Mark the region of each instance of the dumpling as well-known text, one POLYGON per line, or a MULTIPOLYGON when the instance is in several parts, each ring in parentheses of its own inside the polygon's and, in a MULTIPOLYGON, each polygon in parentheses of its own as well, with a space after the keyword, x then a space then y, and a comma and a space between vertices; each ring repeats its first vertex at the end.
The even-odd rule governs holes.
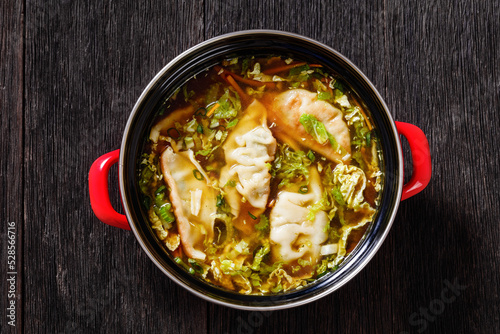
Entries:
POLYGON ((309 190, 306 194, 302 194, 296 191, 282 191, 278 194, 276 202, 270 214, 270 237, 272 244, 272 253, 275 261, 282 261, 289 263, 295 260, 302 259, 311 263, 311 265, 315 265, 320 257, 320 252, 321 244, 327 240, 327 235, 325 228, 329 221, 326 212, 320 211, 316 213, 314 220, 308 220, 309 206, 321 200, 322 196, 322 185, 318 171, 313 166, 310 170, 309 190))
POLYGON ((220 183, 226 193, 226 199, 236 219, 235 226, 250 232, 254 221, 249 212, 255 217, 263 213, 267 204, 270 188, 270 181, 269 164, 273 161, 276 148, 276 141, 267 125, 266 116, 267 112, 265 107, 255 99, 246 110, 244 115, 227 138, 223 146, 226 164, 221 171, 220 183), (235 187, 227 186, 228 181, 235 181, 235 187))
MULTIPOLYGON (((190 151, 187 151, 175 153, 170 146, 161 154, 161 166, 162 172, 167 183, 171 190, 170 194, 170 198, 177 221, 177 226, 185 252, 190 257, 196 259, 204 260, 207 255, 203 252, 205 240, 212 241, 214 234, 214 225, 216 209, 216 192, 212 187, 208 185, 206 179, 198 180, 195 176, 196 172, 200 167, 191 161, 190 151)), ((203 175, 201 171, 198 175, 203 175)))
POLYGON ((171 128, 174 128, 176 122, 182 122, 191 117, 194 113, 194 106, 190 105, 184 108, 178 109, 173 112, 153 126, 150 132, 150 138, 154 144, 157 142, 160 135, 160 132, 164 132, 171 128))
POLYGON ((348 127, 343 119, 342 112, 327 102, 317 99, 317 94, 301 89, 293 89, 280 94, 276 96, 271 104, 269 112, 269 121, 275 123, 280 130, 274 134, 284 141, 296 140, 299 144, 309 148, 323 155, 327 158, 335 162, 347 161, 350 157, 350 137, 348 127), (343 153, 336 150, 328 143, 321 144, 316 141, 305 129, 299 120, 302 114, 310 114, 325 125, 326 130, 331 134, 342 148, 343 153))

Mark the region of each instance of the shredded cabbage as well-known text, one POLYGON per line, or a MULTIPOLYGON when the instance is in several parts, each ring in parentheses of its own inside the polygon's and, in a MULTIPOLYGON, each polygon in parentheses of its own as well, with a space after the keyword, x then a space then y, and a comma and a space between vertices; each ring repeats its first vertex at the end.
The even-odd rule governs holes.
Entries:
POLYGON ((249 246, 247 242, 245 240, 241 240, 234 248, 234 249, 238 254, 239 255, 248 255, 250 252, 248 246, 249 246))
POLYGON ((345 201, 348 208, 351 208, 357 211, 361 206, 364 200, 363 192, 366 187, 366 175, 361 168, 351 165, 346 165, 340 162, 333 171, 333 181, 340 185, 339 191, 342 195, 343 200, 345 201))
POLYGON ((364 146, 369 146, 371 143, 371 133, 369 129, 366 125, 364 117, 361 112, 359 107, 350 107, 346 109, 343 109, 344 113, 344 117, 347 122, 349 126, 353 126, 355 130, 355 133, 350 143, 359 147, 364 146))
POLYGON ((350 108, 351 106, 351 105, 349 101, 347 96, 345 95, 343 95, 335 99, 335 102, 339 104, 341 107, 350 108))
POLYGON ((308 182, 309 174, 309 170, 308 168, 312 163, 304 151, 294 151, 286 144, 282 144, 278 143, 274 161, 271 168, 271 175, 280 179, 279 188, 289 184, 293 181, 298 181, 303 180, 308 182))
POLYGON ((337 210, 337 208, 333 199, 333 192, 326 190, 324 190, 322 198, 320 200, 309 207, 309 212, 306 218, 311 221, 314 221, 317 212, 321 211, 325 211, 327 213, 329 220, 333 219, 337 210))
POLYGON ((224 94, 218 99, 219 107, 215 111, 213 117, 216 119, 231 119, 237 116, 238 113, 241 109, 241 102, 238 94, 230 89, 225 87, 224 94))
POLYGON ((251 75, 257 75, 261 73, 261 68, 260 63, 256 62, 254 66, 253 71, 249 71, 248 73, 249 77, 251 75))
POLYGON ((180 240, 180 235, 176 233, 169 233, 165 240, 165 244, 170 251, 173 251, 177 249, 180 245, 181 239, 180 240))
POLYGON ((274 293, 282 292, 283 291, 287 291, 297 287, 303 283, 299 280, 295 280, 282 268, 278 267, 270 274, 268 280, 267 278, 267 283, 270 287, 270 291, 274 293))
POLYGON ((259 271, 260 269, 260 265, 265 255, 267 255, 270 251, 270 245, 268 241, 266 239, 266 242, 262 246, 257 252, 254 257, 253 263, 251 267, 251 269, 255 271, 259 271))
POLYGON ((352 230, 359 228, 371 221, 373 213, 367 217, 363 218, 359 223, 351 225, 347 225, 341 228, 342 232, 340 239, 338 243, 338 250, 337 255, 333 261, 328 264, 328 267, 331 268, 341 263, 344 258, 346 254, 346 246, 348 237, 352 230))
POLYGON ((150 191, 155 182, 159 178, 158 174, 159 170, 156 165, 158 162, 158 158, 155 159, 153 155, 143 154, 141 164, 141 169, 139 177, 139 186, 141 190, 144 195, 151 196, 150 191))
POLYGON ((233 276, 238 275, 242 275, 246 277, 249 277, 252 273, 249 267, 242 265, 237 265, 234 261, 226 259, 227 260, 222 260, 220 263, 220 269, 224 274, 233 276))
POLYGON ((314 70, 310 70, 309 66, 306 63, 305 65, 292 68, 289 72, 289 74, 287 78, 288 81, 303 82, 309 80, 311 76, 311 74, 315 72, 314 70))

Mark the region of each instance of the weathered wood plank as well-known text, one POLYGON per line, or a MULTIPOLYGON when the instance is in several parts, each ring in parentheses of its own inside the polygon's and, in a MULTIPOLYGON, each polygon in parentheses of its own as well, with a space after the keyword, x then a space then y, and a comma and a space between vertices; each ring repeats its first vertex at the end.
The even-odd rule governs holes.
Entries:
MULTIPOLYGON (((428 136, 433 157, 433 178, 429 187, 421 194, 402 203, 396 222, 384 247, 398 253, 392 257, 393 269, 389 291, 402 300, 393 303, 392 315, 396 325, 394 329, 411 332, 426 330, 438 333, 464 332, 483 333, 499 332, 499 288, 500 256, 498 245, 500 230, 498 223, 499 207, 497 203, 499 183, 498 172, 499 153, 496 137, 499 120, 500 62, 499 43, 500 25, 498 19, 500 12, 497 2, 469 2, 463 1, 409 2, 403 7, 399 1, 389 1, 387 5, 387 102, 398 120, 414 123, 423 129, 428 136), (455 281, 466 287, 452 302, 441 304, 442 294, 451 299, 446 283, 455 281), (424 315, 425 309, 430 309, 429 315, 424 315)), ((382 260, 373 265, 384 266, 382 260)))
MULTIPOLYGON (((18 241, 18 272, 22 272, 23 298, 19 300, 18 331, 83 333, 92 332, 247 333, 298 332, 388 333, 425 331, 438 333, 461 332, 487 333, 499 331, 500 271, 499 183, 497 138, 500 106, 500 6, 497 2, 433 1, 410 2, 384 1, 317 2, 244 0, 215 2, 153 1, 145 3, 56 0, 48 1, 26 1, 24 53, 23 46, 22 4, 2 3, 0 90, 2 163, 0 184, 4 222, 17 221, 18 241), (304 34, 331 46, 350 58, 375 83, 396 119, 418 125, 428 135, 433 156, 434 175, 428 190, 402 203, 388 239, 367 267, 342 289, 314 303, 293 309, 267 313, 244 312, 209 304, 182 290, 161 273, 143 252, 131 233, 100 224, 91 212, 87 197, 87 172, 94 158, 118 147, 129 112, 143 88, 158 70, 177 54, 204 39, 232 31, 255 28, 278 29, 304 34), (454 283, 466 287, 453 295, 448 285, 454 283), (455 299, 445 304, 442 296, 455 299)), ((1 290, 5 291, 6 256, 0 257, 1 290)), ((8 330, 3 326, 7 299, 0 300, 2 332, 8 330)), ((2 227, 0 245, 3 256, 7 238, 2 227)), ((119 207, 118 191, 114 187, 112 200, 119 207)), ((116 179, 116 169, 110 179, 116 179)))
POLYGON ((22 310, 23 256, 22 252, 23 238, 23 128, 23 18, 24 7, 22 2, 13 2, 9 1, 0 3, 0 43, 1 47, 0 62, 0 148, 1 155, 0 178, 0 205, 2 209, 0 225, 0 293, 2 297, 0 301, 0 320, 2 332, 9 333, 21 333, 23 317, 22 310))
MULTIPOLYGON (((25 205, 26 209, 25 264, 25 294, 29 297, 25 305, 25 327, 34 332, 70 333, 113 332, 135 333, 156 332, 179 333, 206 331, 206 304, 179 288, 156 268, 138 245, 132 233, 107 226, 99 222, 92 213, 88 200, 87 175, 91 164, 98 156, 119 147, 123 129, 133 104, 149 81, 167 62, 190 45, 200 42, 203 36, 203 9, 200 4, 180 1, 141 3, 134 1, 107 2, 95 1, 28 1, 26 9, 26 128, 25 205)), ((112 182, 114 203, 119 204, 115 172, 112 182)))

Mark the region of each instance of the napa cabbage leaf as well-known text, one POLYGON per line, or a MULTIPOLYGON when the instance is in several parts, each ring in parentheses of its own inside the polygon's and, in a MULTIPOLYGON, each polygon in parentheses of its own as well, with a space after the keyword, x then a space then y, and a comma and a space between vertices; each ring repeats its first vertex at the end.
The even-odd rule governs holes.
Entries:
POLYGON ((270 252, 270 246, 269 241, 265 240, 267 241, 259 248, 254 257, 253 264, 252 262, 251 269, 255 271, 259 271, 260 270, 260 266, 264 257, 270 252))
POLYGON ((324 124, 318 120, 315 116, 305 113, 301 115, 299 120, 308 134, 310 134, 319 144, 323 145, 329 142, 334 149, 337 150, 339 146, 337 142, 333 136, 328 132, 324 124))
POLYGON ((346 248, 348 238, 352 230, 357 229, 362 227, 366 224, 372 220, 373 213, 364 218, 359 222, 354 224, 343 226, 341 229, 342 232, 338 244, 338 249, 337 256, 328 265, 329 268, 333 268, 334 266, 338 265, 342 262, 344 258, 347 253, 346 248))
POLYGON ((219 107, 215 109, 213 117, 216 119, 225 119, 229 120, 237 116, 239 111, 241 111, 241 103, 239 95, 235 92, 228 88, 224 88, 224 94, 220 97, 218 101, 219 107))
POLYGON ((309 170, 308 168, 312 162, 304 151, 295 151, 286 144, 278 144, 273 163, 270 171, 272 176, 281 180, 278 187, 282 187, 291 183, 294 181, 303 180, 308 182, 309 176, 309 170))
POLYGON ((363 192, 366 187, 366 176, 362 169, 353 165, 347 165, 340 163, 333 169, 333 181, 340 186, 338 186, 335 196, 338 202, 344 201, 347 207, 355 210, 359 210, 364 200, 363 192), (340 192, 341 196, 338 196, 340 192))

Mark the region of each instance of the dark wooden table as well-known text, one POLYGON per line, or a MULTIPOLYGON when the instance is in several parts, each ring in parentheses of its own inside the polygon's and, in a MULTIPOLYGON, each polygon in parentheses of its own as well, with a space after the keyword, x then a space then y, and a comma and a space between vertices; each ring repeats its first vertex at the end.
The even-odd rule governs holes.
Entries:
MULTIPOLYGON (((338 333, 500 333, 499 129, 500 125, 500 6, 497 0, 473 1, 277 1, 149 1, 3 0, 0 4, 1 65, 0 69, 1 151, 0 321, 2 333, 338 333), (105 225, 96 220, 89 205, 87 178, 89 167, 98 156, 119 147, 126 120, 142 89, 167 62, 190 46, 223 33, 252 28, 276 29, 299 33, 332 46, 353 61, 377 86, 396 120, 417 124, 427 134, 433 157, 433 177, 426 191, 401 203, 396 220, 383 246, 363 271, 341 289, 320 300, 299 308, 266 313, 239 311, 211 304, 194 296, 172 282, 145 255, 132 233, 105 225), (10 269, 9 245, 16 258, 10 269), (15 327, 7 324, 13 314, 15 327)), ((120 206, 116 182, 112 195, 115 206, 120 206)))

